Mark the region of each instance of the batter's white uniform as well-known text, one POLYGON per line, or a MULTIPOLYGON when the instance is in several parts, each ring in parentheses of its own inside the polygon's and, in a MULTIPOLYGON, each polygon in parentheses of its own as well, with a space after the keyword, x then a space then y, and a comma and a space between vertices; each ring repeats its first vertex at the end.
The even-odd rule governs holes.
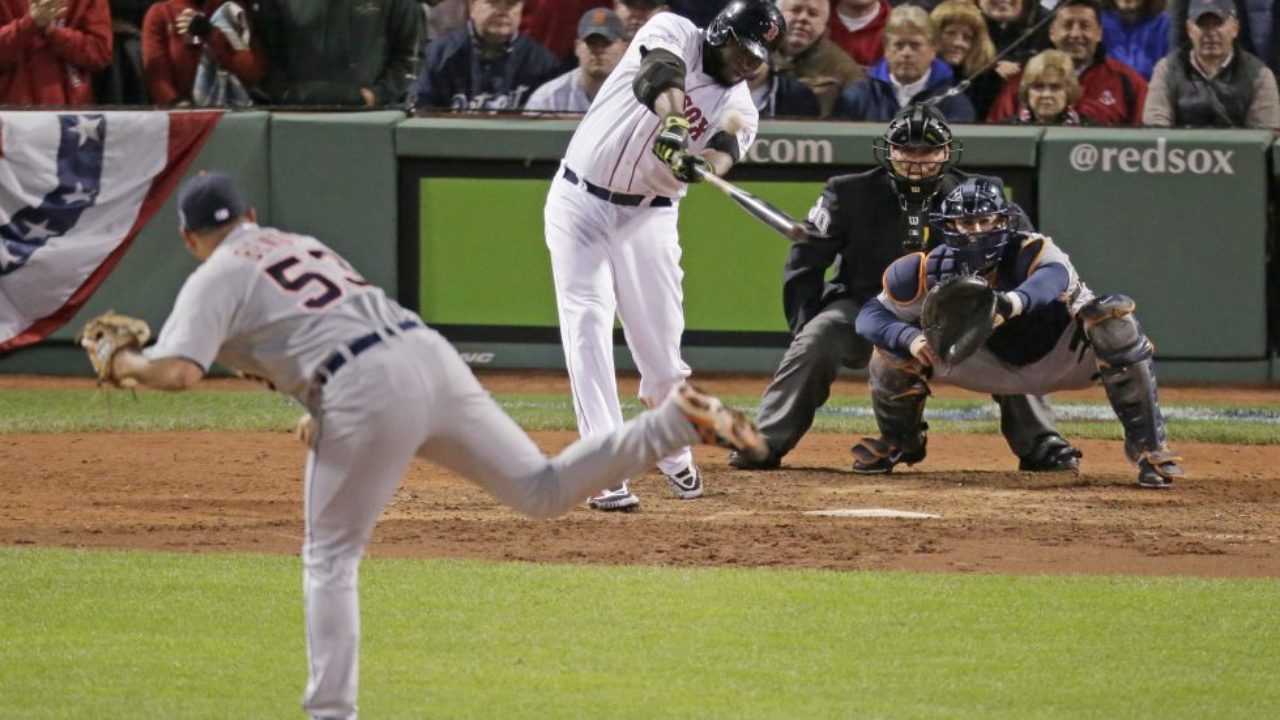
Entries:
POLYGON ((641 471, 663 454, 698 440, 693 425, 670 398, 655 412, 642 414, 619 431, 576 443, 550 461, 486 393, 448 342, 353 271, 347 263, 317 240, 246 223, 235 230, 187 280, 148 358, 185 357, 207 371, 214 360, 262 379, 305 405, 318 424, 306 465, 303 556, 309 668, 303 708, 315 718, 356 718, 359 617, 357 587, 358 562, 376 521, 414 455, 424 457, 474 481, 504 503, 533 518, 558 516, 628 473, 641 471))
MULTIPOLYGON (((677 227, 679 200, 688 189, 651 150, 662 119, 636 100, 632 87, 644 51, 662 49, 681 57, 685 64, 685 115, 691 125, 689 152, 700 152, 722 128, 727 114, 736 110, 744 124, 736 133, 741 158, 755 138, 759 116, 745 82, 727 88, 703 71, 703 33, 688 20, 673 13, 660 13, 643 26, 591 105, 572 138, 556 179, 552 183, 544 210, 546 242, 550 250, 562 338, 580 432, 585 437, 611 431, 622 423, 613 358, 612 332, 615 315, 621 320, 628 345, 641 375, 639 397, 647 406, 658 402, 691 372, 679 353, 684 328, 681 257, 677 227)), ((692 456, 688 447, 658 462, 663 473, 674 475, 692 466, 692 456)))

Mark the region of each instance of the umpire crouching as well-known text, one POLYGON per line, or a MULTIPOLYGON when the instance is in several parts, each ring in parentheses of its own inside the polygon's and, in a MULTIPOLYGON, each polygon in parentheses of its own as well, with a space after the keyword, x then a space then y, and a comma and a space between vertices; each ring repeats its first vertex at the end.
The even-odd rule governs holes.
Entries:
MULTIPOLYGON (((840 367, 865 368, 874 348, 855 333, 854 326, 861 305, 881 293, 882 273, 898 256, 931 248, 931 236, 941 238, 940 230, 929 231, 928 218, 948 192, 970 175, 952 168, 961 151, 943 117, 929 105, 910 105, 892 119, 883 137, 874 142, 879 167, 863 173, 831 177, 807 219, 811 242, 793 246, 784 269, 783 301, 793 340, 760 403, 758 425, 770 448, 770 455, 760 462, 733 453, 728 462, 739 469, 774 469, 811 427, 816 410, 826 403, 840 367), (828 282, 824 277, 834 265, 834 275, 828 282)), ((1001 429, 1024 471, 1077 470, 1080 453, 1056 431, 1047 401, 1038 396, 994 396, 1001 409, 1001 429)), ((913 441, 894 447, 878 438, 865 438, 853 448, 853 472, 867 474, 888 473, 899 463, 915 464, 925 457, 926 427, 921 417, 906 420, 920 429, 913 441)), ((1021 229, 1032 229, 1020 208, 1017 213, 1021 229)))

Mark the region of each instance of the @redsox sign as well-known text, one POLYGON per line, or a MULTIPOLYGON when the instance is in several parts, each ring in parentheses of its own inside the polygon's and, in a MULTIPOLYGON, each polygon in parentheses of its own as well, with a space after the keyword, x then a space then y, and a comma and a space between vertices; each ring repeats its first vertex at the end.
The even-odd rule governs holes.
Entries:
POLYGON ((1235 151, 1203 148, 1167 148, 1167 138, 1157 138, 1154 146, 1142 147, 1098 147, 1089 143, 1078 143, 1070 149, 1068 159, 1071 166, 1076 172, 1087 173, 1097 171, 1105 173, 1148 174, 1235 175, 1232 161, 1235 151))

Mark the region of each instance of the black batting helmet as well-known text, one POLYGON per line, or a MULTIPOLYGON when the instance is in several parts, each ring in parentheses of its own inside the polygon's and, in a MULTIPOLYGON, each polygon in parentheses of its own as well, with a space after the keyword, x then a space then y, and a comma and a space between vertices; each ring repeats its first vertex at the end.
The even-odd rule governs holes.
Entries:
POLYGON ((785 20, 775 5, 767 0, 732 0, 712 21, 706 31, 706 42, 714 47, 721 47, 731 38, 735 39, 741 46, 763 61, 767 61, 772 53, 779 47, 786 34, 785 20))
POLYGON ((1006 199, 1001 185, 984 178, 976 177, 967 179, 956 187, 944 198, 938 211, 929 218, 933 223, 942 227, 945 244, 956 250, 962 264, 971 272, 985 272, 997 263, 1013 232, 1010 221, 1014 206, 1006 199), (996 227, 988 231, 976 233, 961 232, 955 221, 995 215, 1002 220, 996 227))

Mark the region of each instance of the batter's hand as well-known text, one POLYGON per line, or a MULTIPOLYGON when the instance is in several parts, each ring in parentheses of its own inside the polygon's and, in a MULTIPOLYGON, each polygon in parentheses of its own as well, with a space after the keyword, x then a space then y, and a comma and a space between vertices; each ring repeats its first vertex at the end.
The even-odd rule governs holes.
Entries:
POLYGON ((687 153, 680 153, 674 159, 671 166, 673 173, 677 179, 687 183, 701 182, 704 178, 699 168, 704 171, 714 173, 714 168, 708 161, 699 156, 687 153))
POLYGON ((675 168, 675 161, 677 157, 685 152, 688 146, 690 123, 683 115, 670 115, 664 118, 652 148, 655 155, 666 164, 675 168))

